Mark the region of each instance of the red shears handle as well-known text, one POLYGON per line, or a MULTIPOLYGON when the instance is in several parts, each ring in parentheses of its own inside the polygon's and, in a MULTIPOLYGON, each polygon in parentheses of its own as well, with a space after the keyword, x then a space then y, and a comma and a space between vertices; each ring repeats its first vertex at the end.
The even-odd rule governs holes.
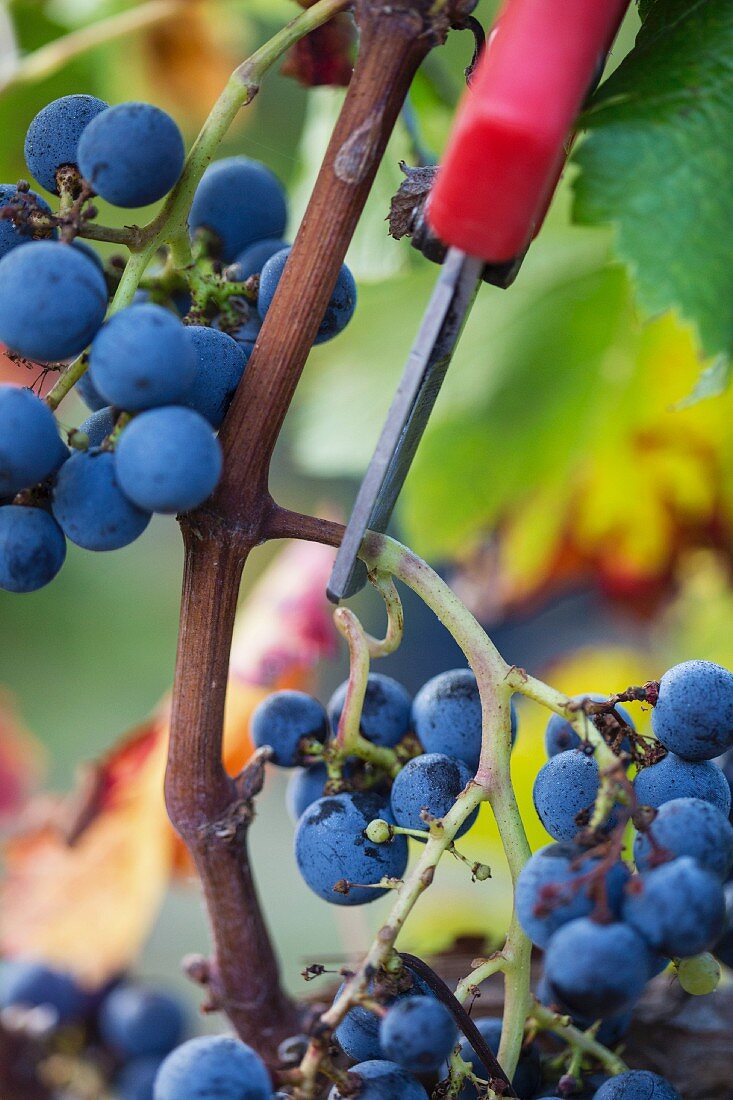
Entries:
POLYGON ((446 244, 492 263, 504 263, 522 254, 540 227, 565 163, 573 126, 600 65, 606 57, 629 4, 629 0, 506 0, 459 108, 452 135, 426 211, 431 230, 446 244))

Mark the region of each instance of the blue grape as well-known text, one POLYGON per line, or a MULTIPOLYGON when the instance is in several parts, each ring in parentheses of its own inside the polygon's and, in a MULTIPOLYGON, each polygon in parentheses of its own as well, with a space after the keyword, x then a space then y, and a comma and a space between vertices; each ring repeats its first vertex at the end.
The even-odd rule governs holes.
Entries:
POLYGON ((724 928, 713 950, 716 957, 729 968, 733 968, 733 881, 729 881, 724 887, 725 915, 724 928))
POLYGON ((24 357, 44 362, 57 362, 77 355, 88 345, 103 322, 107 304, 107 290, 104 278, 98 267, 78 249, 60 242, 38 241, 31 247, 15 248, 0 261, 0 339, 8 348, 24 357))
POLYGON ((322 704, 304 692, 292 690, 283 690, 272 694, 262 701, 253 713, 250 730, 255 747, 271 746, 273 750, 272 762, 278 766, 291 767, 302 762, 301 742, 305 739, 325 742, 328 734, 328 719, 322 704))
MULTIPOLYGON (((342 332, 353 316, 356 306, 357 294, 356 283, 348 267, 344 263, 339 272, 336 283, 314 341, 316 345, 329 341, 342 332)), ((267 261, 261 270, 257 305, 260 316, 264 318, 271 304, 291 250, 289 246, 274 255, 267 261)))
POLYGON ((595 1094, 594 1100, 683 1100, 677 1090, 666 1080, 652 1072, 633 1070, 608 1079, 595 1094))
POLYGON ((545 957, 545 972, 551 994, 567 1006, 573 1014, 595 1019, 628 1010, 638 1000, 650 975, 650 952, 645 940, 628 923, 599 924, 587 917, 581 917, 561 927, 550 940, 545 957))
POLYGON ((236 281, 244 281, 253 275, 259 274, 267 261, 276 253, 290 246, 280 238, 267 238, 256 242, 250 245, 238 255, 235 261, 236 269, 236 281))
POLYGON ((74 391, 87 406, 90 409, 95 412, 107 407, 107 403, 105 399, 96 389, 92 381, 88 368, 81 377, 75 384, 74 391))
POLYGON ((0 506, 0 588, 14 592, 32 592, 48 584, 57 574, 63 565, 66 554, 66 543, 62 531, 52 516, 41 508, 11 505, 0 506))
POLYGON ((192 233, 204 229, 214 235, 217 254, 227 263, 232 263, 241 252, 251 244, 264 239, 281 237, 285 229, 287 213, 284 189, 273 173, 264 165, 243 156, 225 158, 208 167, 195 193, 189 216, 189 226, 192 233))
POLYGON ((72 246, 94 262, 104 276, 104 261, 98 252, 89 244, 85 241, 77 237, 72 242, 72 246))
POLYGON ((286 791, 286 808, 291 819, 295 825, 301 816, 310 805, 321 797, 328 778, 328 774, 325 765, 317 764, 309 767, 297 768, 290 777, 286 791))
MULTIPOLYGON (((548 833, 557 840, 572 840, 583 826, 577 823, 578 815, 583 813, 590 817, 600 784, 598 768, 595 759, 581 750, 571 749, 554 756, 542 767, 535 780, 533 791, 534 804, 538 815, 548 833)), ((605 827, 613 827, 617 819, 613 812, 605 827)))
MULTIPOLYGON (((596 1034, 597 1040, 603 1045, 609 1047, 615 1046, 629 1030, 633 1020, 633 1012, 626 1011, 614 1015, 610 1015, 602 1019, 596 1034)), ((552 991, 544 974, 539 980, 535 994, 539 1002, 563 1014, 571 1015, 573 1024, 581 1030, 587 1030, 597 1022, 595 1019, 572 1014, 552 991)))
POLYGON ((113 315, 102 327, 92 342, 90 358, 90 373, 95 388, 111 405, 130 411, 175 404, 186 399, 196 377, 197 359, 195 350, 180 319, 162 306, 146 303, 130 306, 113 315))
POLYGON ((58 469, 68 456, 68 450, 61 440, 54 417, 46 403, 29 389, 2 383, 0 387, 0 498, 13 496, 22 489, 33 487, 47 478, 58 469))
MULTIPOLYGON (((591 915, 596 904, 590 892, 594 884, 589 881, 581 884, 581 880, 596 870, 600 857, 583 857, 583 851, 572 844, 549 844, 534 854, 521 870, 516 888, 515 905, 518 918, 526 934, 539 947, 546 947, 554 933, 565 924, 577 918, 591 915)), ((616 916, 620 915, 625 886, 630 877, 629 869, 620 861, 613 864, 605 874, 606 897, 611 912, 616 916)))
POLYGON ((684 855, 694 858, 700 865, 725 879, 733 865, 733 827, 723 813, 708 802, 695 798, 680 798, 664 803, 659 809, 648 831, 637 835, 634 844, 634 859, 640 871, 648 870, 658 862, 684 855))
POLYGON ((99 1026, 102 1037, 107 1045, 126 1058, 136 1058, 152 1055, 165 1055, 180 1043, 184 1033, 186 1021, 182 1007, 174 997, 162 991, 123 984, 114 988, 103 1001, 99 1014, 99 1026))
POLYGON ((185 156, 183 139, 176 123, 166 112, 149 103, 129 102, 112 106, 96 116, 85 128, 78 143, 78 162, 82 175, 104 200, 124 208, 140 207, 155 202, 168 193, 180 176, 185 156))
POLYGON ((262 326, 262 322, 258 314, 253 312, 246 321, 235 330, 232 334, 235 340, 245 353, 248 359, 251 354, 262 326))
MULTIPOLYGON (((380 1043, 380 1018, 373 1012, 359 1004, 351 1008, 336 1029, 334 1035, 346 1055, 354 1061, 361 1062, 380 1058, 382 1054, 380 1043)), ((418 975, 410 972, 411 983, 407 988, 389 996, 383 989, 375 990, 373 982, 368 985, 369 994, 385 1006, 390 1007, 416 995, 431 996, 429 988, 418 975)), ((337 992, 337 997, 342 993, 343 983, 337 992)))
MULTIPOLYGON (((523 1048, 512 1083, 514 1090, 521 1100, 529 1100, 534 1094, 540 1082, 541 1074, 540 1052, 536 1044, 531 1043, 523 1048)), ((498 1053, 502 1032, 502 1024, 499 1019, 484 1017, 474 1021, 480 1033, 493 1053, 498 1053)), ((467 1038, 462 1038, 460 1045, 460 1056, 470 1064, 475 1074, 482 1079, 489 1077, 489 1071, 474 1050, 467 1038)), ((475 1100, 478 1094, 474 1085, 467 1081, 460 1094, 460 1100, 475 1100)))
POLYGON ((657 739, 669 750, 684 759, 692 761, 709 760, 720 755, 733 746, 733 674, 721 666, 710 661, 692 660, 676 665, 665 673, 660 681, 658 701, 652 712, 652 728, 657 739))
POLYGON ((385 1057, 414 1073, 422 1073, 437 1069, 449 1055, 457 1040, 458 1030, 450 1011, 439 1001, 432 996, 413 996, 401 1000, 388 1010, 380 1025, 379 1034, 380 1046, 385 1057))
POLYGON ((188 511, 203 503, 212 493, 220 477, 222 466, 221 448, 208 421, 191 409, 171 406, 144 411, 125 428, 116 447, 116 473, 121 488, 131 501, 147 511, 168 514, 188 511))
MULTIPOLYGON (((395 822, 402 827, 419 830, 427 830, 429 826, 420 815, 424 808, 434 818, 443 818, 453 805, 458 795, 472 779, 472 773, 464 762, 439 753, 430 753, 411 759, 397 775, 392 786, 390 801, 395 822)), ((460 837, 472 827, 478 816, 477 807, 462 825, 455 836, 460 837)))
POLYGON ((25 137, 24 153, 29 172, 49 191, 58 195, 57 171, 66 166, 78 167, 77 156, 79 141, 86 127, 95 117, 108 108, 108 104, 94 96, 83 94, 72 94, 53 100, 38 112, 31 122, 25 137))
MULTIPOLYGON (((0 222, 0 257, 4 256, 13 249, 22 244, 30 243, 35 239, 56 236, 56 231, 34 230, 32 226, 26 224, 20 219, 16 222, 12 220, 3 218, 0 222)), ((52 214, 51 209, 45 201, 33 191, 19 192, 16 185, 8 184, 0 184, 0 210, 5 207, 20 205, 28 210, 37 209, 43 213, 52 214)))
POLYGON ((73 542, 86 549, 100 551, 119 549, 135 540, 146 529, 151 515, 135 506, 120 489, 115 475, 114 458, 111 452, 85 451, 74 454, 63 466, 54 489, 52 507, 54 515, 65 535, 73 542))
POLYGON ((113 407, 105 406, 93 413, 80 424, 78 431, 86 434, 89 441, 88 448, 98 448, 114 429, 118 413, 113 407))
MULTIPOLYGON (((477 769, 481 750, 482 728, 481 704, 475 676, 470 669, 457 669, 441 673, 425 683, 415 696, 412 712, 412 725, 426 753, 440 752, 463 760, 474 774, 477 769)), ((516 711, 512 703, 511 714, 512 743, 516 737, 517 727, 516 711)))
MULTIPOLYGON (((578 748, 581 744, 581 738, 569 722, 560 715, 553 714, 547 724, 545 735, 545 745, 548 756, 552 757, 563 751, 573 748, 578 748)), ((608 698, 608 694, 596 693, 583 693, 571 697, 575 702, 589 699, 594 702, 605 702, 608 698)), ((631 715, 624 707, 617 705, 616 710, 630 728, 635 728, 631 715)), ((628 738, 624 738, 621 747, 624 752, 630 751, 630 744, 628 738)))
POLYGON ((672 957, 689 957, 709 949, 720 936, 724 925, 725 907, 722 886, 717 876, 701 866, 688 856, 683 856, 652 870, 641 874, 627 893, 623 909, 623 917, 654 949, 672 957))
POLYGON ((125 1064, 115 1078, 114 1082, 115 1092, 119 1094, 120 1100, 153 1100, 154 1092, 154 1083, 163 1060, 160 1056, 150 1056, 133 1059, 125 1064))
MULTIPOLYGON (((378 673, 370 673, 361 714, 360 728, 364 737, 373 743, 385 747, 392 747, 404 738, 410 727, 411 697, 404 687, 392 678, 378 673)), ((347 688, 346 680, 334 692, 327 705, 327 710, 333 731, 337 730, 343 709, 347 688)))
POLYGON ((231 336, 219 330, 202 326, 188 326, 185 331, 195 351, 197 364, 193 383, 186 394, 185 403, 203 416, 216 428, 220 426, 245 368, 248 356, 231 336))
MULTIPOLYGON (((720 762, 720 766, 732 797, 733 797, 733 752, 729 752, 720 762)), ((729 812, 729 820, 733 821, 733 813, 729 812)))
POLYGON ((731 810, 731 790, 721 769, 712 761, 689 762, 670 752, 662 759, 638 772, 633 784, 636 798, 639 804, 657 808, 669 801, 679 798, 699 798, 717 807, 723 814, 728 815, 731 810))
POLYGON ((383 895, 387 891, 369 887, 385 876, 399 878, 404 872, 409 857, 405 836, 397 836, 387 844, 374 844, 365 837, 366 826, 375 818, 390 819, 387 803, 379 796, 370 792, 357 792, 323 797, 312 804, 301 816, 295 834, 295 855, 299 870, 305 882, 317 895, 333 904, 352 906, 368 903, 383 895), (359 884, 345 893, 338 892, 333 888, 341 879, 359 884))
POLYGON ((262 1060, 252 1048, 237 1039, 224 1036, 204 1036, 184 1042, 163 1061, 154 1085, 154 1100, 218 1100, 271 1100, 272 1086, 268 1072, 262 1060))
POLYGON ((70 975, 51 968, 39 962, 22 959, 12 959, 4 962, 0 968, 0 1009, 16 1006, 30 1008, 40 1006, 48 1006, 56 1012, 60 1022, 67 1023, 78 1019, 86 1013, 90 999, 70 975))
MULTIPOLYGON (((350 1068, 349 1073, 360 1077, 360 1085, 358 1094, 359 1100, 423 1100, 428 1100, 428 1095, 423 1086, 402 1067, 390 1061, 376 1059, 362 1062, 350 1068)), ((328 1100, 342 1100, 344 1095, 337 1086, 333 1086, 329 1094, 328 1100)))

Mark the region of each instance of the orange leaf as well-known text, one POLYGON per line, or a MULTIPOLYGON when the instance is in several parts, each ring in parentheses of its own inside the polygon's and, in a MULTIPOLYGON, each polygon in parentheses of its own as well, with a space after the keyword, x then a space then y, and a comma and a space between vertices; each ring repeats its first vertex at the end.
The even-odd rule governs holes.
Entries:
POLYGON ((6 693, 0 691, 0 824, 6 824, 8 819, 19 812, 37 778, 40 764, 40 750, 27 731, 21 727, 10 698, 6 693))

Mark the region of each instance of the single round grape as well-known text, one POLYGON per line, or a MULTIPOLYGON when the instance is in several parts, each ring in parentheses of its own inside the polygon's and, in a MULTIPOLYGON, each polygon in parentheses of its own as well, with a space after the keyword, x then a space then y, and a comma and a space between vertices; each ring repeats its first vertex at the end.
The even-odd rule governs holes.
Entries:
POLYGON ((722 886, 716 875, 704 869, 688 856, 683 856, 651 871, 641 874, 627 893, 623 908, 623 919, 636 929, 654 949, 672 957, 688 957, 709 949, 716 941, 723 930, 725 910, 722 886))
MULTIPOLYGON (((583 857, 582 849, 568 843, 547 845, 530 858, 521 871, 516 886, 515 905, 518 918, 524 931, 537 946, 545 948, 558 928, 579 917, 590 916, 596 904, 591 894, 595 882, 590 877, 598 866, 600 857, 583 857)), ((605 873, 606 900, 614 916, 620 916, 625 886, 630 877, 630 872, 623 862, 617 861, 605 873)))
POLYGON ((663 1078, 652 1072, 634 1070, 611 1078, 596 1092, 594 1100, 682 1100, 681 1096, 673 1086, 663 1078))
MULTIPOLYGON (((443 818, 454 804, 458 795, 472 779, 472 773, 464 762, 439 753, 431 753, 412 758, 396 776, 391 790, 390 803, 395 822, 405 828, 427 831, 430 827, 421 816, 421 811, 425 808, 432 818, 443 818)), ((478 807, 469 816, 457 832, 456 837, 462 836, 474 825, 478 815, 478 807)))
POLYGON ((90 372, 87 368, 85 372, 75 384, 74 391, 85 404, 93 411, 98 411, 107 407, 107 403, 105 399, 96 389, 91 378, 90 372))
MULTIPOLYGON (((368 678, 367 687, 361 713, 360 729, 364 737, 373 743, 385 747, 393 747, 406 735, 410 727, 411 697, 404 687, 395 680, 381 673, 371 673, 368 678)), ((340 720, 348 686, 345 680, 333 693, 327 705, 327 710, 332 729, 336 732, 340 720)))
POLYGON ((192 384, 187 391, 185 399, 186 405, 200 413, 216 428, 221 425, 237 386, 243 375, 248 356, 230 335, 213 328, 202 326, 187 326, 184 330, 193 347, 196 357, 196 369, 192 384))
POLYGON ((710 803, 698 798, 679 798, 663 803, 659 809, 647 832, 637 834, 634 843, 634 859, 639 870, 644 872, 660 862, 682 856, 691 856, 703 867, 725 879, 733 866, 733 828, 725 815, 710 803))
POLYGON ((185 1015, 178 1000, 162 991, 124 984, 116 987, 105 997, 99 1012, 99 1028, 104 1042, 119 1054, 127 1058, 167 1054, 181 1042, 186 1024, 185 1015))
MULTIPOLYGON (((542 767, 535 780, 533 791, 535 809, 547 832, 557 840, 571 841, 583 826, 577 823, 578 815, 582 813, 590 820, 600 784, 598 767, 594 757, 576 749, 571 749, 554 756, 542 767)), ((618 819, 614 811, 605 824, 604 828, 612 828, 618 819)))
POLYGON ((254 275, 260 274, 265 263, 276 253, 289 247, 286 241, 281 238, 266 238, 250 245, 239 254, 235 260, 236 270, 236 281, 242 282, 254 275))
POLYGON ((677 967, 677 974, 680 985, 685 991, 692 995, 706 995, 715 991, 720 981, 721 975, 720 964, 708 951, 698 955, 681 959, 677 967))
MULTIPOLYGON (((514 1090, 521 1100, 528 1100, 533 1097, 541 1079, 540 1049, 533 1042, 522 1049, 512 1083, 514 1090)), ((489 1017, 483 1017, 474 1021, 480 1033, 493 1053, 498 1054, 502 1031, 501 1020, 489 1017)), ((474 1050, 468 1039, 463 1037, 460 1044, 460 1056, 470 1064, 477 1077, 487 1079, 489 1071, 474 1050)), ((478 1095, 476 1088, 471 1082, 465 1082, 460 1095, 460 1100, 474 1100, 478 1095)))
MULTIPOLYGON (((412 726, 426 753, 440 752, 463 760, 474 774, 477 769, 481 750, 482 730, 481 704, 475 674, 469 669, 456 669, 439 674, 425 683, 415 697, 412 710, 412 726)), ((512 701, 511 708, 511 736, 513 745, 517 732, 517 719, 516 710, 512 701)))
POLYGON ((119 1095, 120 1100, 153 1100, 154 1092, 154 1083, 163 1060, 160 1056, 149 1056, 131 1060, 124 1065, 114 1079, 115 1095, 119 1095))
POLYGON ((148 410, 140 414, 124 429, 116 448, 116 473, 121 489, 135 505, 147 511, 168 514, 187 512, 201 504, 210 496, 218 482, 222 467, 221 448, 208 421, 191 409, 173 406, 148 410))
MULTIPOLYGON (((359 1100, 422 1100, 427 1100, 428 1095, 423 1086, 402 1067, 393 1062, 378 1059, 360 1063, 350 1068, 349 1073, 360 1077, 359 1100)), ((345 1100, 344 1095, 335 1085, 329 1093, 328 1100, 345 1100)))
POLYGON ((202 1036, 185 1042, 166 1057, 161 1066, 154 1085, 154 1100, 218 1100, 271 1100, 272 1086, 268 1072, 261 1058, 251 1047, 237 1039, 226 1036, 202 1036))
POLYGON ((64 243, 52 241, 37 241, 33 246, 13 249, 0 262, 0 341, 19 355, 42 362, 56 362, 76 356, 88 345, 103 322, 107 304, 107 286, 99 268, 78 249, 64 243))
POLYGON ((669 750, 684 759, 692 761, 709 760, 720 755, 733 746, 733 673, 712 661, 692 660, 678 664, 665 673, 660 682, 658 700, 652 712, 652 728, 657 739, 669 750))
POLYGON ((68 449, 61 440, 54 417, 47 404, 30 390, 9 384, 0 384, 0 497, 10 497, 23 489, 32 487, 46 479, 59 468, 68 456, 68 449))
POLYGON ((41 1006, 47 1006, 53 1009, 62 1023, 67 1023, 81 1018, 87 1010, 89 1002, 87 994, 78 986, 72 976, 49 967, 43 963, 24 959, 8 959, 0 965, 0 1009, 11 1007, 31 1008, 41 1006))
POLYGON ((169 192, 180 176, 185 156, 183 139, 177 125, 168 114, 152 104, 137 102, 127 102, 110 107, 96 116, 85 128, 78 143, 78 163, 82 174, 100 196, 112 204, 125 208, 145 206, 160 199, 169 192))
MULTIPOLYGON (((344 263, 339 272, 336 283, 314 341, 316 345, 329 341, 341 333, 350 321, 356 308, 357 292, 356 283, 348 267, 344 263)), ((261 271, 257 304, 259 314, 264 319, 273 299, 291 251, 290 246, 276 253, 267 261, 261 271)))
POLYGON ((104 406, 85 419, 79 426, 79 431, 87 435, 89 442, 89 448, 98 448, 114 429, 118 414, 117 410, 109 406, 104 406))
POLYGON ((208 167, 195 193, 189 216, 190 231, 204 230, 213 235, 217 253, 224 262, 231 264, 242 251, 256 241, 281 237, 284 232, 287 219, 287 209, 284 189, 276 177, 265 165, 243 156, 221 159, 208 167))
MULTIPOLYGON (((30 243, 34 240, 57 236, 56 230, 35 230, 31 225, 25 224, 19 219, 15 221, 3 218, 0 222, 0 259, 13 249, 20 245, 30 243)), ((33 191, 19 192, 15 184, 0 184, 0 210, 5 207, 20 205, 29 209, 33 203, 42 213, 51 214, 51 209, 45 201, 33 191)))
MULTIPOLYGON (((354 1061, 362 1062, 383 1057, 380 1042, 380 1017, 365 1007, 357 1004, 351 1008, 336 1029, 334 1035, 345 1054, 354 1061)), ((393 995, 387 995, 380 989, 376 994, 373 981, 368 987, 368 993, 387 1008, 414 996, 432 996, 431 991, 418 975, 408 972, 411 983, 393 995)), ((337 993, 337 997, 342 993, 343 982, 337 993)))
POLYGON ((94 96, 83 94, 70 94, 54 100, 41 109, 32 120, 26 133, 24 149, 25 160, 31 174, 47 190, 55 194, 59 193, 57 175, 59 169, 66 166, 78 167, 77 155, 80 138, 86 127, 95 117, 108 108, 108 104, 94 96))
POLYGON ((371 887, 385 877, 400 878, 405 870, 409 856, 405 836, 396 836, 389 844, 375 845, 366 839, 365 830, 371 820, 378 818, 391 819, 386 801, 372 792, 356 792, 323 797, 312 804, 301 816, 295 834, 295 855, 299 870, 306 884, 320 897, 333 904, 351 906, 368 903, 383 895, 387 891, 371 887), (359 884, 342 893, 333 888, 342 880, 359 884))
POLYGON ((458 1030, 451 1013, 439 1000, 429 996, 413 996, 400 1001, 388 1010, 380 1025, 379 1036, 380 1046, 385 1057, 414 1073, 422 1073, 437 1069, 449 1055, 457 1040, 458 1030))
POLYGON ((57 574, 63 565, 66 554, 66 544, 63 533, 54 518, 43 509, 25 506, 5 505, 0 508, 0 588, 17 593, 34 591, 48 584, 57 574))
POLYGON ((639 804, 657 808, 669 801, 679 798, 698 798, 713 804, 726 816, 731 812, 731 790, 721 769, 712 761, 689 762, 672 753, 668 753, 665 757, 653 764, 640 770, 633 783, 636 798, 639 804))
POLYGON ((197 373, 197 357, 184 325, 173 313, 159 305, 145 303, 130 306, 114 314, 102 327, 92 343, 89 368, 94 386, 110 405, 130 411, 137 411, 154 407, 174 404, 186 400, 197 373))
POLYGON ((646 941, 627 923, 600 924, 583 916, 561 927, 550 940, 545 957, 545 971, 550 990, 574 1013, 595 1019, 627 1010, 638 1000, 650 975, 650 953, 646 941))
MULTIPOLYGON (((727 784, 733 797, 733 751, 725 755, 720 762, 720 766, 727 784)), ((733 812, 729 812, 729 819, 733 824, 733 812)))
MULTIPOLYGON (((581 744, 581 738, 567 719, 554 713, 548 721, 545 733, 545 743, 548 756, 552 757, 563 751, 574 748, 578 748, 581 744)), ((594 702, 604 702, 608 700, 608 694, 598 693, 582 693, 570 697, 575 701, 582 701, 588 699, 594 702)), ((630 728, 635 728, 633 720, 628 711, 622 705, 617 705, 615 709, 630 728)), ((630 751, 630 743, 625 736, 621 745, 622 750, 626 752, 630 751)))
POLYGON ((52 507, 54 516, 66 536, 73 542, 86 549, 97 551, 118 549, 134 541, 147 528, 151 514, 140 509, 123 494, 115 476, 114 458, 111 452, 86 451, 75 453, 63 466, 54 489, 52 507))
POLYGON ((261 702, 252 715, 250 730, 252 739, 256 747, 270 746, 273 750, 272 763, 282 767, 292 767, 302 762, 302 743, 304 739, 325 742, 328 735, 328 719, 323 705, 311 696, 301 691, 283 690, 272 694, 261 702))

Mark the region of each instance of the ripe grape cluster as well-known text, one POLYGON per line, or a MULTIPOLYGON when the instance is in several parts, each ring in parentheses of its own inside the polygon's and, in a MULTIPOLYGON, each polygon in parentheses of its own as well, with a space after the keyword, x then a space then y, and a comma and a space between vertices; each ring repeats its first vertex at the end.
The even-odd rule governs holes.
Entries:
MULTIPOLYGON (((46 370, 68 367, 77 374, 76 391, 93 412, 76 430, 62 431, 48 404, 29 390, 0 385, 0 587, 15 592, 31 592, 52 581, 64 563, 67 539, 88 550, 103 551, 125 547, 144 532, 153 514, 185 513, 206 502, 221 478, 223 457, 217 436, 291 252, 285 238, 287 207, 283 186, 265 166, 240 155, 210 165, 197 185, 189 217, 194 263, 179 271, 170 257, 155 262, 131 301, 109 301, 120 281, 120 264, 113 261, 105 268, 100 255, 79 236, 96 216, 94 195, 126 210, 162 200, 180 180, 185 161, 184 141, 172 117, 148 102, 109 105, 91 95, 67 95, 46 105, 31 122, 24 145, 29 172, 50 194, 61 196, 58 214, 24 182, 0 186, 0 340, 15 357, 46 370)), ((354 314, 357 287, 344 265, 316 337, 317 344, 339 334, 354 314)))
POLYGON ((74 1049, 84 1040, 88 1058, 111 1083, 119 1100, 153 1100, 154 1081, 167 1055, 182 1043, 190 1027, 187 1013, 177 998, 165 990, 128 980, 117 981, 99 991, 85 991, 70 975, 34 960, 18 958, 4 962, 0 970, 0 1014, 4 1027, 19 1033, 26 1029, 32 1035, 48 1036, 49 1049, 69 1049, 72 1036, 74 1049))
MULTIPOLYGON (((667 671, 651 700, 653 737, 639 735, 627 708, 594 693, 574 698, 575 707, 588 713, 616 761, 605 812, 597 821, 593 810, 604 785, 593 748, 566 719, 553 715, 545 731, 548 760, 535 779, 536 812, 554 841, 534 854, 520 874, 516 894, 516 913, 526 934, 545 956, 536 999, 586 1029, 596 1025, 598 1041, 614 1047, 631 1026, 632 1012, 651 977, 672 966, 686 991, 705 994, 716 985, 720 968, 709 952, 733 962, 733 894, 725 895, 733 867, 730 781, 733 777, 733 674, 709 661, 688 661, 667 671), (633 861, 623 858, 624 833, 629 820, 634 822, 633 861)), ((477 768, 481 742, 481 711, 476 680, 470 670, 458 669, 433 678, 412 698, 390 677, 370 674, 360 719, 360 733, 371 745, 394 750, 398 765, 391 771, 355 755, 339 756, 339 729, 350 685, 340 686, 325 707, 305 693, 286 691, 270 696, 256 711, 251 729, 257 746, 268 746, 275 765, 294 768, 286 799, 295 824, 295 855, 304 882, 323 899, 337 905, 360 905, 377 898, 406 873, 409 835, 423 841, 449 811, 477 768)), ((390 1075, 440 1071, 457 1035, 450 1015, 418 976, 379 973, 370 982, 367 1006, 353 1006, 334 1035, 364 1081, 365 1096, 396 1096, 390 1075), (370 1008, 382 1004, 382 1021, 370 1008)), ((643 1070, 610 1078, 601 1073, 579 1082, 577 1094, 607 1100, 636 1100, 640 1097, 679 1100, 671 1084, 643 1070)), ((520 1099, 557 1095, 545 1083, 540 1048, 531 1042, 524 1046, 513 1084, 520 1099)), ((488 1046, 497 1052, 502 1032, 499 1020, 477 1021, 488 1046)), ((459 1051, 480 1080, 489 1073, 465 1037, 459 1051)), ((395 1077, 404 1096, 422 1088, 415 1078, 395 1077)), ((480 1095, 470 1078, 460 1094, 464 1100, 480 1095)), ((461 826, 458 837, 475 824, 475 810, 461 826)))

